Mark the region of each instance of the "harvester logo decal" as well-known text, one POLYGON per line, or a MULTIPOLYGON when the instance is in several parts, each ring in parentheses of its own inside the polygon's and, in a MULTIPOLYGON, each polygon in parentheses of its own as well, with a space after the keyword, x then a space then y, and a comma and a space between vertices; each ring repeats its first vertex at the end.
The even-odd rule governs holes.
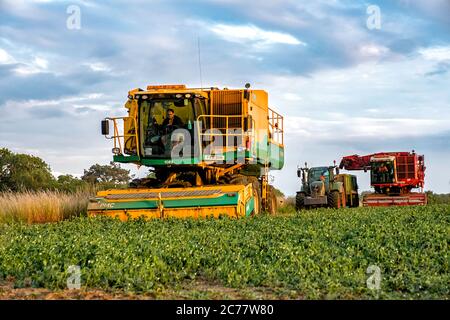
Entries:
POLYGON ((99 204, 102 209, 112 209, 114 207, 114 203, 100 202, 99 204))

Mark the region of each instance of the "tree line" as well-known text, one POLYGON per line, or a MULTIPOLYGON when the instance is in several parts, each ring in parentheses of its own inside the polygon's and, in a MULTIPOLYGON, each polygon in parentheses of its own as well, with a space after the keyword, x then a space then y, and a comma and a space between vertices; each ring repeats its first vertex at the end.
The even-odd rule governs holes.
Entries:
POLYGON ((17 153, 12 152, 6 148, 0 148, 0 192, 10 191, 15 192, 26 191, 49 190, 57 190, 67 192, 74 192, 78 190, 92 186, 99 188, 112 188, 124 186, 128 184, 132 177, 129 170, 123 169, 119 165, 112 162, 108 165, 93 164, 89 169, 85 169, 83 175, 79 178, 69 174, 61 175, 54 177, 48 164, 40 158, 32 155, 17 153))

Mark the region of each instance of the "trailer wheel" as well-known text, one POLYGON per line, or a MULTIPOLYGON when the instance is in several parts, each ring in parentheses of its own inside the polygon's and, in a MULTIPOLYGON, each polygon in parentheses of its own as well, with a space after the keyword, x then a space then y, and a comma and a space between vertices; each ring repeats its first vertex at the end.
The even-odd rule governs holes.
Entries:
POLYGON ((305 193, 301 192, 297 192, 296 197, 296 209, 297 211, 301 210, 305 208, 304 201, 305 203, 305 193))
POLYGON ((339 192, 335 190, 336 191, 331 191, 328 195, 328 206, 332 208, 340 208, 341 206, 341 202, 340 200, 341 196, 339 192))

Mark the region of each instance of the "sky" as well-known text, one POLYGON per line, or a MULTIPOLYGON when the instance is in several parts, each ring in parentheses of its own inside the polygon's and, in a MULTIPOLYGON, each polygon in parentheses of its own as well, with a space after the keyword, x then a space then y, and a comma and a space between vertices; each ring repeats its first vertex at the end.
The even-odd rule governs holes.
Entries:
MULTIPOLYGON (((295 168, 307 161, 309 166, 330 165, 344 156, 354 154, 364 155, 384 151, 415 151, 425 155, 426 169, 425 189, 440 193, 450 193, 450 0, 395 0, 375 1, 319 0, 311 1, 289 0, 257 1, 217 0, 179 1, 0 0, 0 147, 41 157, 49 164, 55 175, 68 174, 79 176, 94 163, 106 164, 112 160, 112 143, 99 134, 99 123, 104 117, 126 115, 124 107, 128 90, 153 84, 185 84, 190 87, 207 86, 242 88, 248 82, 256 89, 268 91, 270 106, 285 117, 285 166, 281 171, 271 172, 273 184, 287 195, 292 195, 301 187, 295 168)), ((357 173, 361 190, 370 190, 368 173, 357 173)), ((139 177, 145 175, 147 168, 124 165, 139 177)))

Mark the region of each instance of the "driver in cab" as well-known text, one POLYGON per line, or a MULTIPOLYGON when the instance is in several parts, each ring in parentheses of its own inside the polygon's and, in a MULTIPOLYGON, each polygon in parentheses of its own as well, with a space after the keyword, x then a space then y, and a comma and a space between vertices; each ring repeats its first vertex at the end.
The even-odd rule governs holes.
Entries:
POLYGON ((173 109, 168 109, 167 112, 167 116, 164 120, 162 124, 163 132, 166 134, 171 132, 178 128, 179 128, 183 127, 183 123, 181 119, 177 116, 175 114, 173 109))
POLYGON ((171 148, 168 144, 170 143, 171 137, 172 132, 178 129, 183 127, 183 123, 180 117, 176 116, 173 109, 169 108, 167 111, 167 116, 164 120, 162 124, 162 128, 163 134, 161 140, 166 150, 171 149, 171 148))

